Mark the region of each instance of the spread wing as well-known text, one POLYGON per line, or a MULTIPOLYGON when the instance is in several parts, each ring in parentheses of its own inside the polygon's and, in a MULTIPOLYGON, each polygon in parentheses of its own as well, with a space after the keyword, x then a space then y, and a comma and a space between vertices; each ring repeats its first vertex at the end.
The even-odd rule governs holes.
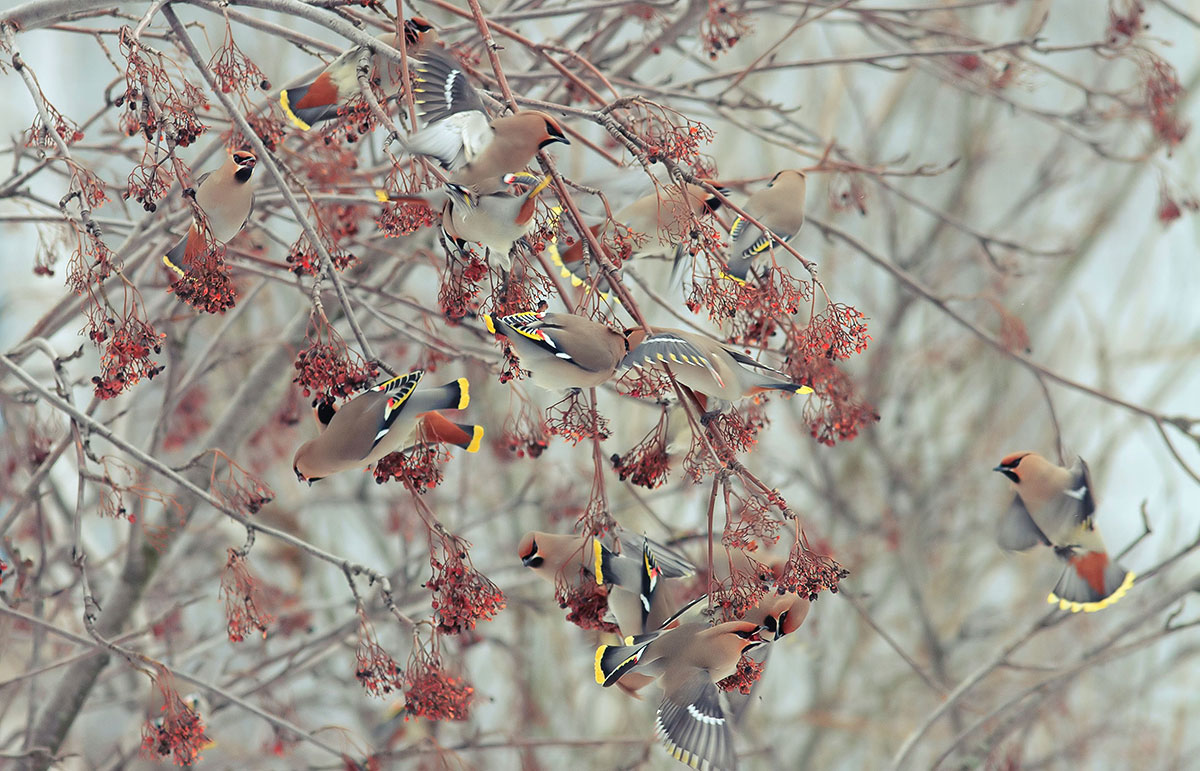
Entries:
POLYGON ((480 95, 469 82, 466 74, 456 61, 436 51, 428 51, 416 68, 415 99, 421 110, 422 117, 429 123, 441 121, 456 113, 475 111, 486 114, 486 108, 480 95))

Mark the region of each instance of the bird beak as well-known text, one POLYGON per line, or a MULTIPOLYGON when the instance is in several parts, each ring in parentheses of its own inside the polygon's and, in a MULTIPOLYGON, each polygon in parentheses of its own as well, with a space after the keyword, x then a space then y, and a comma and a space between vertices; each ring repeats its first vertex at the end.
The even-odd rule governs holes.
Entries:
POLYGON ((535 559, 535 554, 530 554, 522 557, 522 563, 524 567, 529 567, 531 562, 535 559))

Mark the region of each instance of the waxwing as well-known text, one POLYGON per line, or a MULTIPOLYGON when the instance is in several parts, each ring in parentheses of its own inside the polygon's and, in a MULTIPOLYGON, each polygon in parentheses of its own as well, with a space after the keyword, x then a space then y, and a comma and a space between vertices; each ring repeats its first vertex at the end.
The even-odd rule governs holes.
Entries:
MULTIPOLYGON (((246 224, 253 206, 253 188, 250 182, 257 158, 250 152, 240 150, 233 152, 228 160, 218 169, 201 175, 194 189, 195 201, 205 216, 209 235, 216 241, 223 244, 233 239, 246 224)), ((181 275, 185 274, 180 265, 206 252, 206 242, 194 220, 187 233, 163 258, 164 265, 181 275)))
POLYGON ((601 385, 611 379, 628 350, 625 334, 604 324, 572 314, 522 312, 500 317, 485 314, 481 316, 489 332, 505 337, 520 360, 520 366, 531 373, 535 384, 547 389, 582 389, 601 385))
POLYGON ((1047 601, 1065 610, 1091 612, 1105 608, 1124 596, 1133 583, 1135 575, 1111 560, 1094 522, 1095 504, 1088 467, 1080 457, 1070 469, 1055 465, 1037 453, 1025 451, 1008 455, 993 470, 1004 474, 1011 482, 1016 493, 1010 506, 1001 519, 997 531, 997 539, 1003 549, 1023 551, 1040 544, 1052 547, 1056 554, 1067 563, 1063 573, 1047 601))

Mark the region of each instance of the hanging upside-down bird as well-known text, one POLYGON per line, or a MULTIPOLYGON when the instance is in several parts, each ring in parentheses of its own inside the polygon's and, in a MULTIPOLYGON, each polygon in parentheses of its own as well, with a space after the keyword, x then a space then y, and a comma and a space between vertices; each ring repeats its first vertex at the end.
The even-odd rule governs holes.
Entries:
POLYGON ((597 538, 554 534, 534 531, 524 534, 518 550, 523 565, 554 585, 561 581, 570 587, 582 580, 609 587, 608 606, 623 635, 638 634, 657 628, 673 613, 667 598, 660 590, 660 579, 684 578, 695 574, 695 567, 684 558, 665 546, 646 538, 622 534, 618 539, 619 550, 610 549, 597 538))
POLYGON ((481 317, 489 332, 505 337, 519 358, 522 369, 528 370, 536 384, 547 389, 582 389, 601 385, 612 378, 628 350, 627 339, 623 333, 604 324, 574 314, 537 312, 522 312, 499 317, 483 313, 481 317))
POLYGON ((444 441, 461 446, 471 453, 477 450, 484 434, 481 426, 453 424, 434 411, 442 409, 465 409, 469 402, 468 382, 464 377, 438 388, 418 388, 425 371, 417 370, 384 382, 353 398, 335 411, 328 407, 317 407, 317 419, 325 426, 319 435, 300 446, 294 457, 293 468, 298 480, 310 483, 335 473, 372 464, 388 454, 406 448, 412 441, 444 441))
POLYGON ((438 189, 420 193, 388 193, 380 189, 376 194, 380 201, 416 204, 435 210, 440 206, 442 216, 441 225, 443 233, 461 251, 469 251, 469 243, 476 243, 488 249, 490 262, 505 271, 511 270, 511 249, 531 230, 538 196, 549 186, 551 178, 519 172, 505 174, 492 192, 482 194, 474 188, 451 182, 438 189))
POLYGON ((554 143, 570 144, 557 120, 541 111, 524 111, 494 119, 489 118, 481 96, 468 82, 466 74, 458 62, 442 52, 428 52, 416 68, 415 98, 426 124, 425 128, 403 142, 409 152, 433 158, 451 172, 448 181, 484 195, 503 189, 505 175, 525 168, 542 148, 554 143))
MULTIPOLYGON (((689 230, 691 220, 708 212, 717 211, 722 201, 702 186, 688 183, 681 188, 675 185, 668 186, 636 200, 618 211, 611 221, 595 225, 589 229, 601 239, 612 230, 629 240, 631 249, 630 259, 660 257, 674 254, 677 260, 681 258, 686 239, 683 234, 689 230)), ((584 241, 580 238, 562 254, 562 262, 568 266, 585 258, 584 241)))
MULTIPOLYGON (((245 225, 253 207, 253 188, 250 182, 257 159, 251 152, 239 150, 231 153, 230 158, 219 168, 200 176, 194 189, 195 201, 205 216, 208 232, 212 239, 223 244, 233 239, 245 225)), ((197 223, 193 221, 187 233, 163 258, 164 265, 182 275, 182 265, 206 251, 207 245, 197 223)))
POLYGON ((717 682, 734 674, 743 653, 763 643, 758 625, 743 621, 732 621, 709 627, 706 623, 684 623, 636 638, 627 638, 627 645, 600 645, 595 654, 595 676, 597 681, 608 688, 629 672, 656 675, 665 694, 657 711, 656 728, 673 757, 695 768, 729 771, 737 766, 730 723, 721 704, 717 682))
MULTIPOLYGON (((306 132, 316 123, 335 118, 340 108, 360 93, 357 69, 364 47, 355 46, 339 55, 312 82, 280 91, 280 105, 292 123, 306 132)), ((404 36, 407 55, 416 59, 438 43, 438 36, 429 23, 417 16, 404 21, 404 36)), ((393 31, 375 36, 378 41, 398 50, 401 44, 399 36, 393 31)))
POLYGON ((1133 583, 1135 575, 1111 560, 1094 522, 1095 504, 1088 467, 1080 457, 1070 469, 1055 465, 1037 453, 1025 451, 1008 455, 993 470, 1004 474, 1012 483, 1016 494, 1011 505, 1000 521, 997 533, 998 542, 1004 549, 1023 551, 1040 544, 1049 546, 1068 564, 1048 600, 1065 610, 1091 612, 1105 608, 1123 597, 1133 583))
POLYGON ((740 215, 733 222, 730 232, 731 242, 727 257, 726 275, 744 283, 756 258, 772 249, 775 244, 789 241, 797 235, 804 223, 804 209, 806 190, 806 177, 803 171, 785 170, 777 173, 766 187, 751 196, 742 208, 752 217, 770 230, 774 237, 765 233, 740 215))
MULTIPOLYGON (((813 392, 810 386, 790 381, 784 374, 759 362, 747 355, 702 335, 669 328, 657 328, 648 336, 643 328, 626 329, 630 350, 620 365, 625 368, 669 368, 678 383, 707 396, 727 402, 733 402, 752 395, 772 390, 804 394, 813 392)), ((720 408, 713 407, 710 413, 720 408)))

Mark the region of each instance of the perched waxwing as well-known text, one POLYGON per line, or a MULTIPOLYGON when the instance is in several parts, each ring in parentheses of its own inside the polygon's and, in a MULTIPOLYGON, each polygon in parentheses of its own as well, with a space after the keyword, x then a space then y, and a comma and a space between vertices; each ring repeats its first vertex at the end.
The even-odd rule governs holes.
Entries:
POLYGON ((376 197, 382 202, 400 202, 425 206, 435 211, 441 210, 441 227, 444 235, 461 251, 470 251, 469 243, 477 243, 488 248, 496 266, 506 271, 511 269, 511 248, 532 229, 537 197, 549 186, 551 179, 523 172, 504 174, 490 193, 480 193, 477 189, 451 182, 440 188, 423 192, 389 194, 383 190, 376 190, 376 197), (525 192, 513 192, 516 185, 528 188, 525 192))
POLYGON ((714 560, 714 573, 719 582, 729 578, 731 569, 747 575, 757 575, 758 580, 768 588, 755 604, 742 616, 742 620, 757 623, 772 635, 771 640, 776 640, 797 630, 804 622, 810 610, 811 602, 793 591, 781 593, 771 584, 782 576, 785 560, 764 555, 763 560, 753 560, 741 549, 730 549, 728 560, 714 560))
MULTIPOLYGON (((223 244, 231 240, 241 231, 248 219, 253 205, 253 188, 250 182, 257 158, 250 152, 240 150, 233 152, 228 160, 218 169, 201 175, 194 189, 195 202, 205 215, 209 234, 214 240, 223 244)), ((163 258, 164 265, 183 275, 179 263, 204 253, 207 244, 194 220, 188 232, 163 258)))
POLYGON ((298 480, 311 483, 337 472, 370 465, 390 453, 404 448, 413 436, 419 441, 439 440, 462 445, 469 451, 477 450, 483 434, 483 427, 453 424, 433 411, 441 409, 465 409, 469 402, 468 382, 464 377, 438 388, 418 388, 425 371, 417 370, 384 382, 355 397, 333 412, 318 410, 318 419, 328 416, 326 428, 315 438, 301 445, 294 457, 293 467, 298 480))
POLYGON ((609 380, 628 351, 625 334, 604 324, 572 314, 523 312, 500 317, 482 314, 481 318, 489 332, 505 337, 520 360, 521 367, 530 372, 535 383, 546 389, 579 389, 598 386, 609 380))
POLYGON ((660 592, 660 579, 683 578, 695 574, 695 567, 683 557, 667 547, 648 538, 621 534, 617 543, 619 550, 610 549, 596 538, 531 531, 522 538, 518 550, 522 563, 540 577, 556 585, 560 580, 569 586, 583 580, 609 587, 609 608, 623 634, 641 634, 648 629, 657 629, 672 613, 665 595, 660 592))
POLYGON ((775 390, 804 394, 812 393, 812 387, 790 381, 783 373, 764 365, 747 355, 702 335, 669 328, 657 328, 648 336, 643 328, 626 329, 630 350, 620 365, 624 368, 661 368, 669 366, 677 382, 695 391, 726 402, 733 402, 764 391, 775 390))
POLYGON ((628 672, 641 672, 658 675, 665 694, 657 711, 656 728, 670 754, 689 766, 717 771, 735 769, 737 765, 731 726, 721 703, 717 682, 734 674, 742 653, 763 643, 758 625, 743 621, 732 621, 709 627, 706 623, 684 623, 637 638, 626 638, 626 646, 600 645, 595 656, 595 678, 607 688, 628 672))
MULTIPOLYGON (((674 184, 638 199, 617 212, 614 216, 615 226, 608 222, 590 227, 598 238, 604 237, 610 228, 615 227, 616 233, 627 237, 631 243, 631 258, 658 257, 674 254, 678 260, 683 252, 685 239, 680 234, 691 228, 688 224, 692 217, 698 217, 707 212, 716 211, 721 204, 721 200, 701 186, 688 183, 682 189, 674 184)), ((584 258, 583 240, 581 238, 564 252, 561 259, 566 265, 576 262, 584 258)))
POLYGON ((428 52, 416 68, 415 98, 427 127, 404 141, 409 152, 433 158, 451 172, 449 181, 485 194, 501 189, 504 175, 525 168, 542 148, 554 143, 570 144, 558 122, 548 114, 538 111, 524 111, 490 120, 480 94, 471 86, 463 69, 453 58, 440 52, 428 52))
POLYGON ((1105 608, 1124 596, 1133 583, 1136 576, 1110 559, 1099 532, 1094 525, 1095 504, 1088 467, 1080 457, 1070 469, 1057 466, 1037 453, 1025 451, 1008 455, 993 470, 1004 474, 1012 483, 1016 493, 1012 503, 1000 521, 997 532, 998 543, 1007 550, 1024 551, 1040 543, 1049 546, 1068 564, 1047 601, 1065 610, 1091 612, 1105 608))
POLYGON ((726 275, 744 282, 755 259, 779 242, 788 242, 797 235, 804 222, 804 209, 806 189, 806 177, 803 171, 785 170, 777 173, 765 188, 753 194, 742 208, 752 217, 770 230, 770 236, 741 216, 735 218, 730 231, 731 244, 728 252, 726 275))
MULTIPOLYGON (((436 410, 420 414, 412 438, 417 443, 429 443, 438 442, 458 446, 472 453, 477 452, 481 444, 484 431, 482 426, 453 423, 436 410)), ((338 410, 332 403, 317 399, 314 403, 314 415, 322 432, 326 429, 338 410)))
POLYGON ((496 265, 506 271, 511 270, 511 248, 531 230, 537 197, 550 185, 551 177, 543 177, 525 193, 511 193, 509 187, 526 179, 531 175, 509 173, 502 178, 500 187, 489 193, 481 193, 476 189, 450 182, 445 185, 450 198, 443 213, 443 228, 449 236, 458 242, 475 242, 489 249, 489 261, 494 260, 496 265))
MULTIPOLYGON (((315 123, 336 118, 338 109, 360 93, 357 71, 358 62, 363 52, 363 46, 355 46, 344 52, 333 61, 310 83, 280 91, 280 105, 292 123, 303 131, 308 131, 315 123)), ((415 59, 431 46, 437 43, 437 34, 429 23, 417 16, 404 21, 404 30, 406 53, 415 59)), ((392 30, 376 36, 377 40, 395 49, 400 49, 400 37, 392 30)))

